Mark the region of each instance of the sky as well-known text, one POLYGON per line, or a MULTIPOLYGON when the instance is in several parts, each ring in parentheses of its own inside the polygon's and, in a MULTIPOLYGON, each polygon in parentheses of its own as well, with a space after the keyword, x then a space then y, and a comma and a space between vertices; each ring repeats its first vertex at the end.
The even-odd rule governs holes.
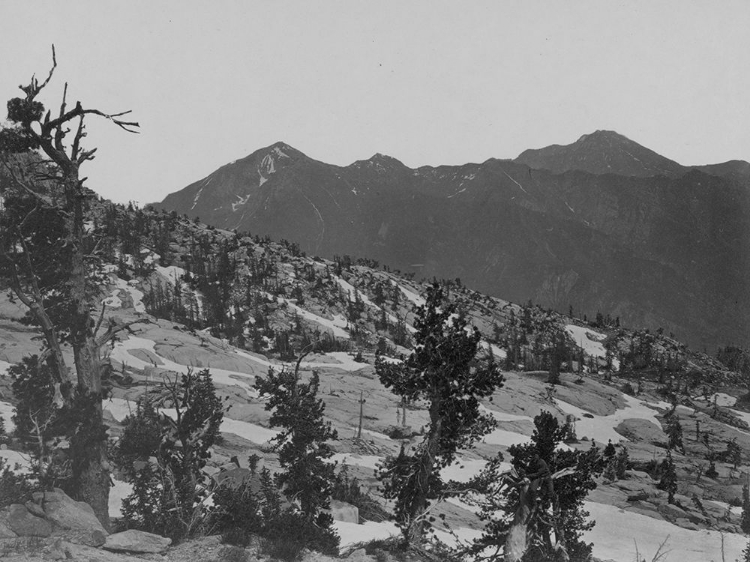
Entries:
POLYGON ((141 126, 139 135, 128 134, 104 119, 88 119, 87 147, 98 147, 97 157, 83 168, 89 187, 116 202, 154 202, 210 174, 218 167, 281 140, 315 159, 342 166, 383 152, 412 167, 484 161, 489 158, 514 158, 525 149, 572 142, 596 129, 610 129, 685 165, 750 159, 750 3, 746 1, 505 1, 232 1, 44 1, 0 0, 0 97, 5 100, 19 95, 18 85, 48 73, 54 43, 59 67, 42 100, 48 107, 58 107, 64 83, 69 82, 69 98, 109 113, 129 109, 141 126))

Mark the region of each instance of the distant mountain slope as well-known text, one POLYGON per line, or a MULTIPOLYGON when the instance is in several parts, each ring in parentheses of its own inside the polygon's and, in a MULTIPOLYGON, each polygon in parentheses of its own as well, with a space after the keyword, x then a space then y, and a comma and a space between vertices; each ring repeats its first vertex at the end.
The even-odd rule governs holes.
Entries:
POLYGON ((558 173, 576 170, 597 174, 611 174, 640 177, 650 177, 661 175, 672 177, 679 176, 686 172, 687 168, 648 149, 613 131, 597 130, 596 132, 582 136, 576 142, 569 145, 552 145, 539 149, 529 149, 520 154, 515 161, 529 166, 534 169, 543 169, 558 173))
POLYGON ((750 185, 750 163, 742 160, 733 160, 722 163, 710 165, 694 166, 694 169, 702 171, 708 174, 714 175, 726 178, 741 184, 750 185))
POLYGON ((699 347, 750 341, 750 202, 750 191, 746 182, 680 166, 614 133, 597 132, 578 142, 588 146, 598 146, 600 159, 630 170, 629 174, 533 169, 523 162, 491 159, 483 163, 410 169, 394 158, 378 154, 345 167, 329 165, 310 158, 284 143, 277 143, 223 167, 155 205, 227 229, 236 229, 296 242, 306 252, 330 258, 338 254, 366 257, 425 278, 459 278, 471 288, 518 302, 532 301, 559 310, 575 309, 618 316, 629 326, 663 327, 699 347), (611 157, 605 158, 606 147, 612 147, 611 157))

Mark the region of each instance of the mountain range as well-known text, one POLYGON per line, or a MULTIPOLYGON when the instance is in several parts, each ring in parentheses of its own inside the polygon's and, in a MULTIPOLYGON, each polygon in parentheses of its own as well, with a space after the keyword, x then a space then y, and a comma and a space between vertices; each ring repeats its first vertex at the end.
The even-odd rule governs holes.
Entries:
POLYGON ((214 226, 296 242, 303 251, 324 257, 343 255, 364 257, 423 278, 457 278, 473 289, 517 302, 530 301, 553 309, 616 316, 626 325, 671 331, 695 347, 750 343, 750 164, 741 160, 706 166, 683 166, 612 131, 596 131, 569 145, 527 150, 514 160, 495 159, 455 166, 409 168, 395 158, 379 154, 343 167, 319 162, 281 141, 224 166, 153 206, 193 217, 214 226))

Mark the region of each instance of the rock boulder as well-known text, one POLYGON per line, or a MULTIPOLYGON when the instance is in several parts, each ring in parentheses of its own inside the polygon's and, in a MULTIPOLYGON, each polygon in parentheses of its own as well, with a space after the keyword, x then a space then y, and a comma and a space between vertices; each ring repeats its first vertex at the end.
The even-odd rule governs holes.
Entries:
POLYGON ((118 552, 147 553, 159 553, 167 550, 171 543, 171 539, 162 537, 158 535, 137 530, 128 530, 122 532, 109 535, 102 547, 107 550, 118 552))
POLYGON ((54 534, 63 537, 69 542, 98 547, 104 543, 108 534, 96 517, 92 508, 84 502, 79 502, 72 499, 61 490, 56 488, 51 492, 38 492, 33 495, 33 502, 43 510, 47 521, 52 522, 54 534))
POLYGON ((47 537, 51 535, 53 530, 52 524, 44 519, 30 513, 24 505, 20 504, 12 504, 8 509, 8 525, 11 530, 19 536, 30 537, 47 537))
POLYGON ((356 524, 359 524, 359 513, 357 507, 346 502, 331 499, 329 511, 335 521, 338 521, 356 524))

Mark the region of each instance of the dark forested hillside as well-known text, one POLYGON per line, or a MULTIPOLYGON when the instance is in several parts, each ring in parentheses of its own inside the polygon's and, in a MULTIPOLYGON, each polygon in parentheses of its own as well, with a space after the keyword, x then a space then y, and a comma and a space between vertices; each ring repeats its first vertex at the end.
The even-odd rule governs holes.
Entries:
POLYGON ((569 308, 620 317, 624 323, 672 331, 699 348, 750 341, 750 292, 745 281, 750 273, 750 192, 741 165, 693 168, 682 167, 615 133, 597 132, 580 141, 578 149, 545 151, 513 161, 491 159, 484 163, 411 169, 395 159, 380 154, 342 168, 314 160, 281 142, 228 165, 154 205, 227 229, 241 230, 296 242, 303 251, 323 256, 346 255, 370 258, 424 278, 460 278, 467 286, 500 297, 523 302, 528 300, 563 311, 569 308), (617 162, 613 169, 622 175, 578 168, 577 162, 617 162), (555 164, 561 153, 574 154, 562 164, 555 164))

